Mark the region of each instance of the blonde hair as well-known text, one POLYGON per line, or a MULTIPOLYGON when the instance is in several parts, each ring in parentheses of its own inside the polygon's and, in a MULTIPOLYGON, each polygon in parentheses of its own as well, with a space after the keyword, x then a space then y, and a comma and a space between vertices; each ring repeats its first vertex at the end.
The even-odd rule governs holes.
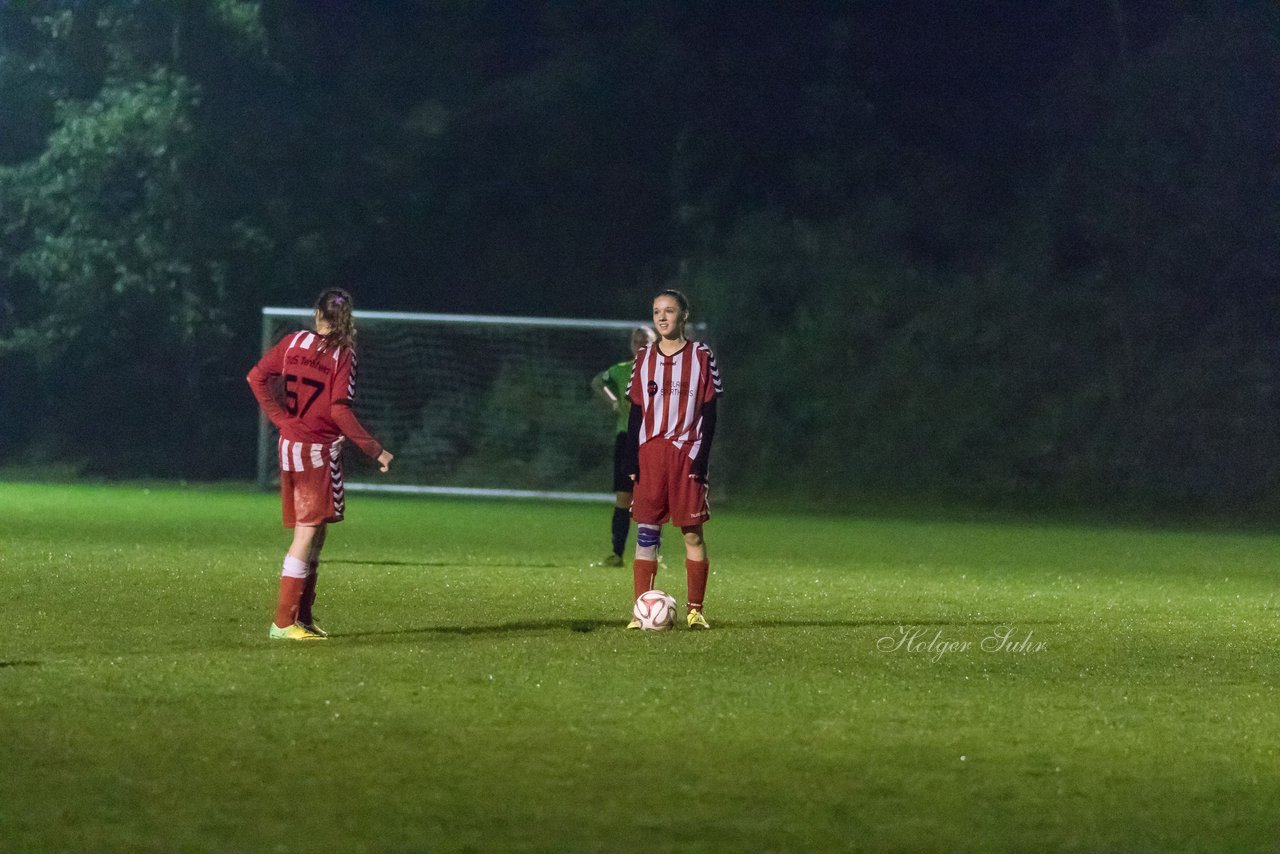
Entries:
POLYGON ((633 345, 638 338, 643 338, 645 342, 651 344, 656 340, 656 333, 651 326, 636 326, 632 331, 630 335, 630 339, 633 345))

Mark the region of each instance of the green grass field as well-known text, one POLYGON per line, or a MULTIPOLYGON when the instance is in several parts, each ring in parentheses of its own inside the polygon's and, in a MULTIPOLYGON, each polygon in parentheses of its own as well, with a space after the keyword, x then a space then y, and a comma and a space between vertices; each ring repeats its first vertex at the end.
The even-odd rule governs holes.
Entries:
MULTIPOLYGON (((0 484, 0 850, 259 851, 612 850, 1275 851, 1280 840, 1280 584, 1277 536, 1008 523, 803 517, 722 512, 707 527, 712 566, 707 612, 712 632, 625 633, 630 571, 587 568, 607 538, 607 507, 352 496, 349 520, 331 531, 316 613, 331 642, 288 645, 266 639, 285 544, 275 496, 228 488, 38 485, 0 484)), ((660 586, 683 600, 683 553, 671 532, 660 586)))

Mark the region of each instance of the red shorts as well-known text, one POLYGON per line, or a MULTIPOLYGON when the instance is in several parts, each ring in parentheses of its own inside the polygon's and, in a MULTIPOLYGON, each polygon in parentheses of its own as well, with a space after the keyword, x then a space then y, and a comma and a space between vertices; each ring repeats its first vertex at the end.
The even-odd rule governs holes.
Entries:
POLYGON ((685 451, 664 440, 652 440, 642 445, 639 450, 640 477, 634 486, 632 505, 632 517, 639 524, 662 524, 668 521, 679 527, 698 525, 710 518, 707 485, 689 477, 693 463, 685 451))
POLYGON ((292 466, 281 471, 281 491, 284 528, 292 528, 298 525, 317 525, 343 521, 345 509, 345 494, 341 456, 336 453, 329 454, 327 447, 323 456, 316 456, 319 465, 309 465, 301 470, 290 470, 292 466))

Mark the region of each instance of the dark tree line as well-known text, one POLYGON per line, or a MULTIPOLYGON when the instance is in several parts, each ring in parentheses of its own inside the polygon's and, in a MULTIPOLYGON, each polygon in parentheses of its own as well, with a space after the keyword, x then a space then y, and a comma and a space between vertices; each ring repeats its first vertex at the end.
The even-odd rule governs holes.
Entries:
POLYGON ((1156 507, 1262 508, 1278 496, 1277 325, 1280 308, 1280 14, 1273 3, 870 0, 789 4, 695 0, 626 4, 564 0, 358 3, 347 0, 7 0, 0 12, 0 464, 70 462, 97 474, 248 477, 256 416, 240 378, 256 354, 260 305, 301 303, 334 279, 351 283, 366 308, 642 317, 654 289, 677 279, 713 330, 729 384, 718 478, 731 491, 839 501, 890 493, 982 501, 1133 502, 1156 507))

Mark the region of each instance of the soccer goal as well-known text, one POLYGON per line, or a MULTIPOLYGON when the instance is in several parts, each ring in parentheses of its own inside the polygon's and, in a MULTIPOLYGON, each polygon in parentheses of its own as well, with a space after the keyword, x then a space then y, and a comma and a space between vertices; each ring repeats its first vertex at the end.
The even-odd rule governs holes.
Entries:
MULTIPOLYGON (((411 313, 357 310, 359 371, 355 409, 364 424, 396 455, 389 474, 380 476, 356 449, 347 447, 347 489, 369 491, 610 501, 615 415, 590 392, 590 379, 614 363, 630 358, 629 334, 641 321, 411 313)), ((287 333, 311 324, 312 309, 268 307, 262 309, 262 343, 264 352, 287 333)), ((265 489, 277 478, 274 430, 261 418, 258 447, 258 481, 265 489)))

